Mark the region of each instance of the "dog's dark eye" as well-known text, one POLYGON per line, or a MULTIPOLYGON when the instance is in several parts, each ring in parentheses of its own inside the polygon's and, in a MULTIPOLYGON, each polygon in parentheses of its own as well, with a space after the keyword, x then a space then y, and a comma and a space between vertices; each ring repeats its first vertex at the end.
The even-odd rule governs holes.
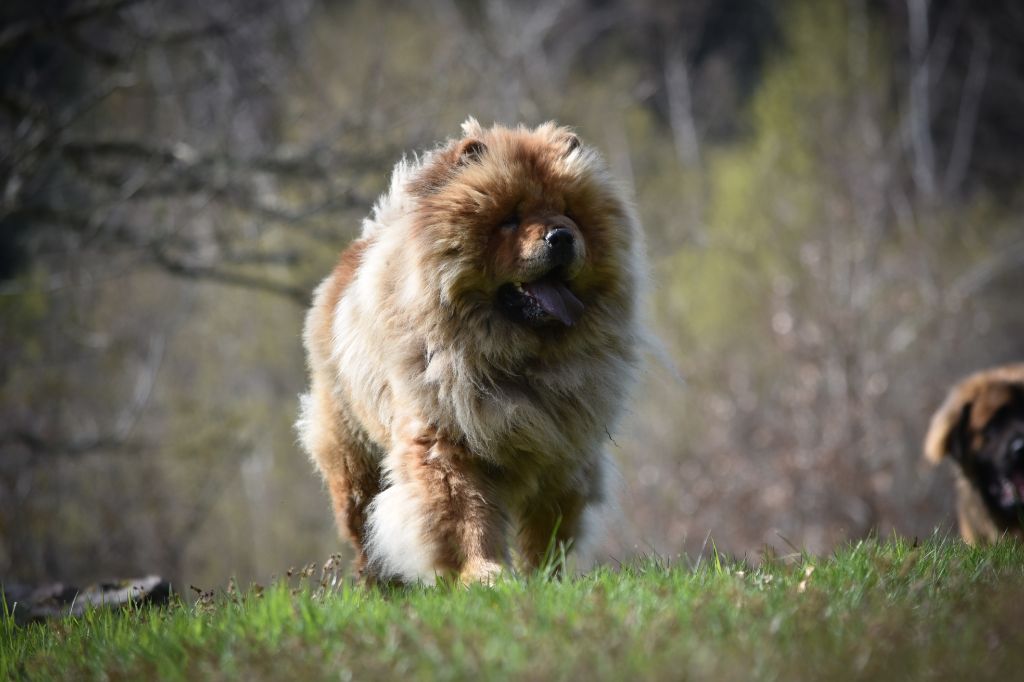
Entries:
POLYGON ((510 232, 516 230, 519 226, 519 220, 518 216, 509 216, 500 222, 500 229, 503 231, 510 232))

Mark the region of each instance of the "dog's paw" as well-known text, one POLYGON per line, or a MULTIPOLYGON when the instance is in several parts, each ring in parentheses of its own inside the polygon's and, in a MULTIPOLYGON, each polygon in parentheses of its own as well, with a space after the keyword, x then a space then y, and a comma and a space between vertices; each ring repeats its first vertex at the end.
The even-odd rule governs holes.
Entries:
POLYGON ((468 561, 462 569, 459 575, 460 582, 466 585, 478 584, 493 585, 505 574, 506 570, 500 563, 482 559, 468 561))

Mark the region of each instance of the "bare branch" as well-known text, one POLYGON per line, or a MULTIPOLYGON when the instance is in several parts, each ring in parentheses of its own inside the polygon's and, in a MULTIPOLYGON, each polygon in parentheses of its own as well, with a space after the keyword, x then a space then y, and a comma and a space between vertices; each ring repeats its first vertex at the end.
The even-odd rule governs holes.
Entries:
POLYGON ((0 434, 0 446, 20 446, 25 448, 35 457, 50 457, 77 456, 101 451, 108 452, 123 450, 128 446, 127 441, 112 436, 108 434, 70 439, 66 439, 49 436, 28 428, 15 428, 0 434))
POLYGON ((959 302, 978 294, 998 278, 1017 268, 1024 268, 1024 239, 997 250, 993 250, 991 254, 959 276, 948 289, 948 296, 950 301, 959 302))
POLYGON ((688 167, 697 165, 700 160, 699 142, 692 110, 691 89, 684 51, 682 45, 677 45, 669 49, 664 68, 669 110, 669 119, 678 158, 681 164, 688 167))
POLYGON ((186 263, 156 249, 154 262, 169 273, 181 278, 206 281, 273 294, 304 308, 308 306, 311 292, 304 288, 254 275, 228 270, 214 266, 186 263))
POLYGON ((989 58, 991 50, 987 29, 979 29, 974 33, 971 56, 960 103, 952 150, 943 183, 944 190, 948 193, 955 192, 962 184, 966 175, 973 148, 973 143, 982 93, 985 85, 989 58))
POLYGON ((935 192, 935 174, 934 147, 931 134, 930 87, 928 44, 928 0, 907 0, 909 24, 909 39, 913 72, 910 82, 910 122, 911 144, 914 154, 913 176, 917 186, 925 196, 933 196, 935 192))
POLYGON ((112 14, 145 1, 146 0, 102 0, 98 2, 73 4, 63 15, 37 17, 27 20, 10 24, 0 32, 0 50, 6 49, 12 45, 39 32, 59 27, 67 28, 101 16, 112 14))
POLYGON ((164 361, 167 343, 168 330, 165 330, 151 336, 149 353, 137 376, 132 399, 117 418, 114 437, 120 442, 124 442, 130 437, 149 403, 156 385, 156 380, 164 361))
POLYGON ((224 167, 236 170, 256 171, 303 178, 322 178, 336 168, 359 171, 377 168, 378 160, 370 154, 359 155, 348 153, 344 155, 327 148, 317 147, 301 150, 282 150, 277 153, 246 157, 236 156, 226 152, 212 153, 202 153, 183 140, 166 143, 155 143, 129 139, 104 138, 95 139, 79 138, 60 142, 60 149, 78 163, 110 159, 143 161, 181 167, 199 168, 224 167))
POLYGON ((0 161, 10 159, 9 163, 15 168, 24 163, 31 156, 55 141, 57 137, 94 108, 115 92, 130 87, 136 83, 135 78, 130 74, 114 74, 98 87, 85 95, 55 118, 55 123, 34 142, 29 144, 23 149, 14 148, 11 152, 0 152, 0 161))

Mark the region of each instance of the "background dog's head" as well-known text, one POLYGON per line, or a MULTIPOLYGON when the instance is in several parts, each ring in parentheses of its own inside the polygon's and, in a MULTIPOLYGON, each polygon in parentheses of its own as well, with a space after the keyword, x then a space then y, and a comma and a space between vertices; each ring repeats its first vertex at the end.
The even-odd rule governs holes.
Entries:
POLYGON ((946 455, 956 462, 965 477, 977 491, 991 514, 1006 525, 1021 524, 1024 517, 1024 363, 995 369, 972 375, 954 387, 941 407, 934 415, 925 442, 925 457, 937 465, 946 455))

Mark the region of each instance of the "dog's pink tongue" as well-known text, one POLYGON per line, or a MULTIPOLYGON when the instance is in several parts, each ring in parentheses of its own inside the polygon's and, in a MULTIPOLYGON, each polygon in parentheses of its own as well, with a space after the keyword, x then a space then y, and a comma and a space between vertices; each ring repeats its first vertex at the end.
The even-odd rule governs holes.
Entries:
POLYGON ((543 309, 566 325, 571 327, 580 317, 584 309, 582 302, 563 284, 556 280, 542 280, 523 284, 523 288, 536 299, 543 309))

